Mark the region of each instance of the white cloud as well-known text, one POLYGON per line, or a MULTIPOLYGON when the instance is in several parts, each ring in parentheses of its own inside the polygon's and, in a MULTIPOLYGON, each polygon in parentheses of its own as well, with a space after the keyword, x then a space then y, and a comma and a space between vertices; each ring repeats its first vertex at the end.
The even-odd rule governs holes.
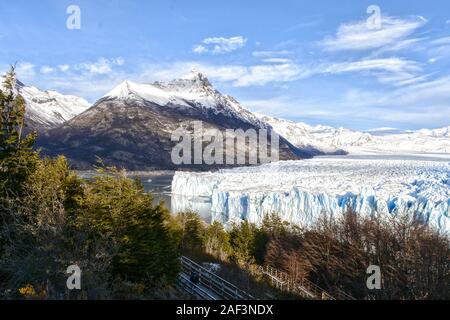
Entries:
POLYGON ((409 39, 406 39, 397 41, 396 43, 392 43, 377 50, 371 55, 374 56, 379 56, 383 54, 383 53, 396 52, 402 50, 408 49, 412 49, 425 48, 423 44, 422 43, 427 39, 423 38, 413 38, 409 39))
POLYGON ((118 57, 114 60, 116 65, 120 66, 124 65, 125 61, 125 59, 121 57, 118 57))
POLYGON ((326 73, 335 74, 353 72, 361 72, 378 80, 380 83, 390 85, 395 87, 404 86, 426 80, 428 75, 421 76, 422 67, 417 62, 395 57, 389 58, 367 59, 351 62, 335 63, 327 65, 325 64, 319 67, 319 73, 326 73))
POLYGON ((387 77, 401 77, 401 81, 406 81, 415 77, 417 72, 421 71, 421 67, 413 61, 403 59, 395 58, 373 59, 366 59, 357 61, 334 63, 325 63, 314 65, 302 65, 288 59, 282 58, 273 58, 263 59, 263 63, 248 66, 231 64, 217 65, 195 61, 177 62, 166 65, 149 65, 142 67, 142 71, 136 81, 161 80, 169 80, 183 75, 189 72, 192 68, 196 68, 205 74, 210 80, 228 84, 237 87, 262 86, 272 83, 285 83, 318 75, 325 74, 337 74, 355 72, 367 72, 372 76, 384 83, 395 83, 394 81, 389 82, 387 77))
POLYGON ((395 87, 399 87, 406 86, 425 81, 432 75, 428 74, 420 76, 416 76, 412 74, 405 72, 400 72, 402 73, 392 74, 381 74, 377 75, 377 79, 382 83, 384 83, 392 85, 395 87))
POLYGON ((426 23, 426 20, 422 17, 417 17, 406 19, 402 19, 391 17, 381 17, 381 29, 372 28, 368 28, 366 21, 361 21, 344 24, 340 26, 335 36, 324 39, 321 44, 327 51, 352 50, 363 50, 380 48, 389 45, 395 44, 404 39, 426 23))
MULTIPOLYGON (((279 96, 266 99, 244 100, 240 101, 242 105, 248 108, 254 112, 259 113, 264 115, 268 115, 282 117, 293 117, 299 114, 294 111, 299 109, 299 107, 307 104, 305 100, 300 101, 292 97, 288 96, 279 96)), ((301 114, 304 115, 304 113, 301 114)))
POLYGON ((450 44, 450 37, 441 37, 443 38, 438 38, 431 41, 430 43, 433 45, 446 45, 450 44))
POLYGON ((286 50, 285 50, 280 50, 276 51, 256 51, 252 52, 252 54, 254 57, 263 58, 273 58, 283 56, 290 55, 294 52, 286 50))
POLYGON ((296 24, 286 29, 285 32, 289 32, 298 31, 299 29, 310 28, 316 26, 322 22, 322 18, 317 17, 308 21, 303 21, 296 24))
POLYGON ((192 51, 195 53, 200 54, 208 52, 208 50, 205 46, 201 45, 198 45, 194 46, 194 47, 192 51))
POLYGON ((328 73, 340 73, 347 72, 370 71, 385 71, 395 73, 409 72, 413 72, 420 71, 421 69, 416 62, 399 58, 394 57, 392 58, 368 59, 352 62, 334 63, 324 68, 321 72, 328 73))
POLYGON ((430 63, 434 63, 438 61, 444 57, 441 56, 439 57, 433 57, 428 59, 429 64, 430 63))
POLYGON ((265 58, 267 59, 262 59, 263 62, 268 63, 288 63, 292 61, 291 59, 285 58, 265 58))
MULTIPOLYGON (((119 68, 113 68, 122 65, 126 62, 122 57, 108 59, 104 58, 100 58, 95 62, 86 62, 72 65, 66 64, 62 64, 53 66, 49 65, 36 66, 28 62, 22 62, 17 64, 16 69, 17 77, 23 82, 28 85, 34 85, 44 90, 56 90, 62 93, 77 95, 83 97, 92 102, 115 86, 119 80, 127 79, 130 74, 125 72, 119 68), (36 75, 39 71, 39 76, 36 75)), ((6 71, 8 66, 0 66, 0 71, 6 71)))
MULTIPOLYGON (((438 104, 444 105, 446 110, 450 111, 450 106, 448 102, 450 98, 450 75, 425 82, 414 84, 405 88, 402 88, 397 91, 394 96, 395 101, 404 105, 415 105, 419 104, 425 107, 438 104)), ((441 114, 447 119, 450 119, 450 115, 445 116, 445 112, 441 114)))
POLYGON ((280 82, 287 82, 295 80, 306 77, 310 74, 310 70, 304 69, 298 65, 293 63, 282 63, 284 64, 266 65, 258 65, 247 67, 244 75, 234 81, 233 85, 240 87, 252 86, 257 85, 261 86, 269 83, 280 82))
POLYGON ((248 40, 241 36, 237 36, 228 38, 220 37, 214 37, 206 38, 203 40, 201 45, 197 45, 193 47, 193 52, 201 54, 202 53, 210 52, 214 54, 223 54, 232 52, 245 46, 247 41, 248 40))
POLYGON ((58 65, 58 69, 62 72, 66 72, 70 69, 70 65, 64 64, 62 65, 58 65))
POLYGON ((428 42, 427 45, 427 53, 431 56, 429 60, 429 62, 433 63, 434 62, 450 55, 450 37, 440 37, 442 38, 437 38, 428 42))
POLYGON ((40 72, 43 74, 49 74, 54 72, 55 70, 55 69, 49 66, 44 66, 40 68, 40 72))
POLYGON ((148 75, 154 78, 168 80, 181 76, 189 72, 192 68, 196 68, 207 76, 211 80, 226 83, 236 87, 259 86, 271 83, 292 81, 302 77, 306 77, 309 71, 292 62, 279 64, 259 64, 250 66, 238 65, 216 65, 198 62, 178 62, 173 64, 164 66, 159 65, 147 66, 144 74, 148 75))
POLYGON ((409 125, 416 125, 432 127, 437 125, 448 125, 448 120, 450 117, 450 106, 448 102, 450 98, 450 77, 443 77, 432 80, 415 83, 390 91, 365 91, 354 89, 345 96, 337 105, 345 106, 354 112, 356 117, 363 117, 376 120, 386 123, 403 123, 409 125))
POLYGON ((91 74, 106 74, 111 72, 112 71, 111 67, 111 63, 108 59, 102 58, 100 58, 97 62, 91 63, 83 63, 75 66, 75 69, 80 70, 82 70, 90 73, 91 74))
POLYGON ((240 76, 244 71, 244 67, 235 65, 215 65, 194 61, 181 61, 167 64, 152 64, 142 65, 139 72, 137 74, 133 75, 131 80, 138 81, 167 81, 179 78, 189 73, 192 69, 196 69, 203 73, 211 80, 223 82, 228 82, 233 80, 240 76))
POLYGON ((22 80, 28 80, 34 78, 36 74, 35 67, 36 66, 32 64, 27 62, 22 62, 16 65, 16 73, 18 78, 22 80))
POLYGON ((74 66, 74 69, 94 75, 104 75, 112 72, 112 68, 115 66, 120 66, 124 64, 124 59, 120 57, 111 59, 107 59, 102 57, 95 62, 90 62, 78 64, 74 66))

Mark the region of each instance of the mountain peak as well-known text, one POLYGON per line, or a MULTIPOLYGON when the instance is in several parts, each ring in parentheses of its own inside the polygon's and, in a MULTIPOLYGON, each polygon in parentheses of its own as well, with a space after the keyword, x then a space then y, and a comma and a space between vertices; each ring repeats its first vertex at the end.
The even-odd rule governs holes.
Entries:
POLYGON ((110 97, 124 97, 131 93, 131 90, 132 82, 125 80, 115 87, 104 96, 105 97, 109 96, 110 97))
POLYGON ((198 79, 205 78, 205 77, 197 68, 193 67, 190 71, 190 72, 180 78, 188 80, 193 80, 198 79))
POLYGON ((203 82, 208 84, 211 85, 207 77, 200 71, 196 68, 194 66, 189 73, 181 77, 179 80, 187 80, 195 82, 203 82))
POLYGON ((215 99, 219 94, 212 85, 209 81, 207 77, 196 69, 192 69, 191 72, 186 75, 176 79, 169 81, 159 82, 161 81, 154 82, 152 85, 157 88, 170 93, 173 95, 179 95, 187 97, 202 97, 204 98, 209 96, 211 99, 215 99))
POLYGON ((164 83, 158 82, 159 85, 173 88, 178 87, 182 89, 190 88, 192 89, 197 88, 208 88, 213 89, 212 85, 206 76, 196 68, 192 68, 189 73, 177 79, 164 83))

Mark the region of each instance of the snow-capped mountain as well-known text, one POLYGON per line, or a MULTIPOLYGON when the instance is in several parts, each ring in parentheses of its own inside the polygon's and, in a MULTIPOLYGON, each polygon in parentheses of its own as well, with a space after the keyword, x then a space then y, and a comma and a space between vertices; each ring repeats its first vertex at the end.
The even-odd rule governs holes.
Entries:
POLYGON ((373 153, 392 154, 441 154, 450 155, 450 142, 449 127, 430 130, 428 129, 424 129, 413 131, 406 131, 398 133, 381 135, 379 136, 372 136, 372 140, 368 143, 353 147, 348 148, 349 152, 353 154, 369 154, 373 153))
MULTIPOLYGON (((154 168, 176 168, 171 159, 171 151, 177 143, 171 140, 172 133, 181 127, 192 133, 194 121, 202 121, 204 133, 209 130, 244 129, 242 130, 267 128, 270 134, 271 128, 229 96, 223 95, 215 89, 204 75, 195 71, 185 77, 168 82, 158 82, 147 84, 124 81, 105 95, 86 111, 55 129, 49 131, 38 139, 39 144, 48 155, 64 154, 80 168, 89 167, 96 162, 98 156, 108 163, 131 169, 140 170, 154 168)), ((296 159, 311 155, 295 147, 284 138, 280 137, 279 159, 296 159)), ((235 149, 246 150, 250 147, 239 141, 235 149)), ((193 169, 202 169, 202 166, 194 166, 193 169)), ((267 145, 270 149, 270 135, 267 145)), ((211 169, 211 165, 204 168, 211 169)))
POLYGON ((71 119, 89 108, 90 104, 82 98, 70 95, 64 95, 55 91, 42 91, 35 87, 25 85, 18 80, 16 83, 16 89, 26 102, 26 119, 28 126, 34 129, 54 128, 71 119))
POLYGON ((344 128, 335 128, 321 125, 311 126, 301 122, 298 123, 282 119, 266 116, 259 116, 260 119, 273 127, 275 131, 282 135, 289 141, 297 147, 302 148, 309 148, 327 154, 335 153, 364 154, 420 154, 424 153, 435 154, 450 154, 450 127, 431 130, 427 129, 423 129, 415 131, 402 131, 391 128, 382 128, 365 132, 355 131, 344 128))
POLYGON ((148 102, 152 102, 158 105, 175 108, 200 109, 206 109, 216 114, 224 114, 236 117, 250 124, 260 127, 265 125, 252 113, 243 107, 232 97, 227 95, 223 95, 213 87, 207 78, 201 73, 194 69, 187 76, 168 82, 156 82, 152 84, 142 84, 129 81, 125 81, 106 94, 103 98, 110 99, 141 99, 148 102))
POLYGON ((431 130, 427 129, 422 129, 415 132, 423 136, 440 137, 445 137, 449 138, 450 136, 450 126, 445 127, 431 130))
POLYGON ((313 127, 305 123, 299 122, 294 122, 287 120, 268 116, 258 115, 261 120, 269 125, 279 134, 284 137, 296 147, 308 149, 319 154, 345 154, 345 151, 336 145, 326 139, 319 139, 314 133, 320 134, 322 132, 326 132, 334 128, 322 126, 313 127))

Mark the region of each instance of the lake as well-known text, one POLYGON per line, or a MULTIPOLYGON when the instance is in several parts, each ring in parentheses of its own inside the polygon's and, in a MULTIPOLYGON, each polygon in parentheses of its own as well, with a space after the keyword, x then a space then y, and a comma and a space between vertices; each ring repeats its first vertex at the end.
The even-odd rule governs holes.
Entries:
MULTIPOLYGON (((140 173, 130 173, 130 177, 134 178, 138 177, 141 181, 144 187, 145 192, 153 193, 154 199, 154 203, 157 204, 163 201, 165 206, 171 213, 175 214, 182 211, 192 210, 198 213, 205 222, 210 223, 212 218, 211 215, 211 202, 209 198, 195 197, 190 197, 179 195, 172 195, 171 190, 171 186, 174 172, 144 172, 140 173)), ((93 171, 81 171, 77 172, 80 177, 87 179, 91 179, 96 173, 93 171)))

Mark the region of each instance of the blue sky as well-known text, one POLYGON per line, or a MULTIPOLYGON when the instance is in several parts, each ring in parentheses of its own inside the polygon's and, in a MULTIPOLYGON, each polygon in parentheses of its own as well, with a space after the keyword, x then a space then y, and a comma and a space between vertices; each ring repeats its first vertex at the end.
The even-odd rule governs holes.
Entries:
POLYGON ((86 1, 42 0, 38 2, 26 0, 0 0, 0 71, 6 70, 9 64, 17 62, 19 78, 27 84, 81 96, 93 102, 125 79, 143 82, 175 78, 184 74, 194 67, 202 71, 221 92, 233 95, 250 110, 312 124, 325 124, 363 130, 381 127, 390 127, 402 129, 434 128, 450 125, 450 3, 446 1, 338 1, 256 1, 144 1, 90 0, 86 1), (81 29, 67 29, 66 22, 70 15, 66 12, 69 5, 78 5, 81 13, 81 29), (382 15, 377 19, 376 12, 367 10, 370 5, 376 5, 382 15))

